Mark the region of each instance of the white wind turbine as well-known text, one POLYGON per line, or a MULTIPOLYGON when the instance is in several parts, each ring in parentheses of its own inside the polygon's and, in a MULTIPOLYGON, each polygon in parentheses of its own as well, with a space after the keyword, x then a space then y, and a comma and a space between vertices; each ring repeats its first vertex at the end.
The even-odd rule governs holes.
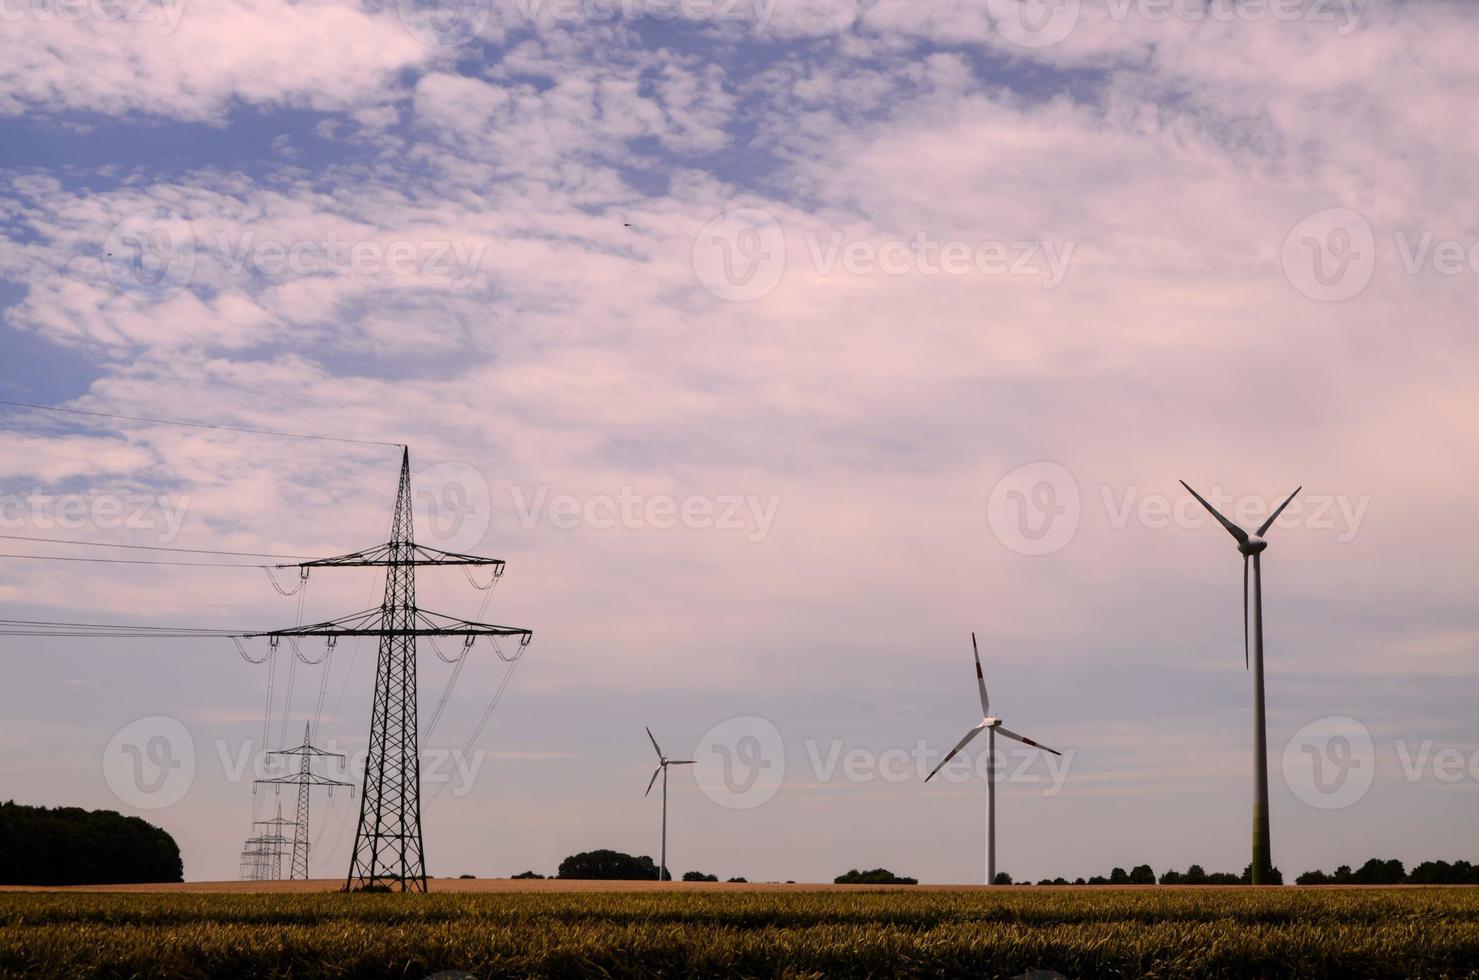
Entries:
POLYGON ((667 797, 667 770, 670 765, 694 765, 696 760, 669 760, 662 752, 649 728, 645 728, 659 760, 659 764, 650 781, 644 796, 648 796, 659 775, 662 775, 662 829, 661 852, 658 881, 671 880, 666 868, 667 797))
POLYGON ((1252 670, 1254 691, 1254 788, 1251 874, 1251 884, 1262 885, 1271 882, 1272 869, 1265 698, 1263 615, 1261 584, 1261 556, 1268 546, 1264 536, 1303 487, 1298 488, 1250 535, 1219 512, 1185 482, 1180 482, 1234 538, 1243 557, 1243 608, 1245 651, 1245 669, 1252 670), (1250 567, 1252 584, 1251 637, 1252 652, 1250 657, 1250 567))
POLYGON ((1056 755, 1061 753, 1003 727, 1000 719, 991 715, 988 695, 974 632, 972 639, 980 701, 983 714, 981 722, 966 734, 925 779, 926 783, 958 754, 964 747, 983 731, 988 732, 988 810, 986 856, 986 885, 995 884, 996 871, 995 827, 996 823, 995 808, 996 785, 995 756, 995 738, 998 732, 1003 736, 1056 755))

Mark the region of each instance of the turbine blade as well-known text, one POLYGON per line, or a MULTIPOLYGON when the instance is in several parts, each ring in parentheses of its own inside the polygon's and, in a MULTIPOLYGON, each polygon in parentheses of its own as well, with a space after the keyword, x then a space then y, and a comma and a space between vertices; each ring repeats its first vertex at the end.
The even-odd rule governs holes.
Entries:
POLYGON ((668 760, 668 765, 685 765, 696 764, 696 760, 668 760))
POLYGON ((1063 753, 997 725, 996 732, 1001 735, 1020 742, 1029 746, 1038 748, 1056 755, 1060 755, 1063 753))
POLYGON ((1273 513, 1258 529, 1257 534, 1261 537, 1267 532, 1288 505, 1302 489, 1302 486, 1295 490, 1273 513))
POLYGON ((972 631, 972 640, 980 700, 984 717, 989 717, 990 713, 989 706, 989 699, 983 673, 975 634, 972 631))
POLYGON ((655 750, 660 760, 663 758, 662 752, 649 728, 644 727, 655 750))
POLYGON ((1203 507, 1217 519, 1234 537, 1241 544, 1246 542, 1249 536, 1244 530, 1230 521, 1219 512, 1184 481, 1179 482, 1201 503, 1203 507))
POLYGON ((949 762, 977 735, 987 727, 983 723, 970 730, 944 758, 926 778, 926 783, 949 762))
POLYGON ((1245 639, 1245 670, 1251 669, 1249 646, 1250 641, 1249 636, 1249 565, 1250 557, 1245 554, 1243 573, 1243 620, 1245 639))
POLYGON ((644 794, 644 797, 650 795, 651 790, 659 774, 662 772, 663 766, 659 765, 655 771, 644 794))

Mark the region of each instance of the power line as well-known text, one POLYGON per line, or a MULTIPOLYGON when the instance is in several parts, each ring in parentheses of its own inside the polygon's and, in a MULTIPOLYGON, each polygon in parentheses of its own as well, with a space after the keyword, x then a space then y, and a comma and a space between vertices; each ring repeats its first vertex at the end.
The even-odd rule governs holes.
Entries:
POLYGON ((272 566, 248 563, 208 562, 193 562, 158 560, 93 558, 83 557, 31 555, 8 553, 0 553, 0 559, 12 559, 130 565, 208 568, 267 568, 272 566))
POLYGON ((141 550, 236 557, 253 557, 300 560, 313 560, 311 556, 252 552, 246 551, 229 551, 101 542, 31 536, 0 534, 0 539, 24 541, 41 543, 135 550, 141 550))
POLYGON ((0 405, 34 410, 145 423, 239 432, 278 437, 337 442, 398 448, 402 448, 404 444, 309 433, 298 433, 217 423, 209 423, 181 420, 133 416, 121 414, 51 406, 0 399, 0 405))

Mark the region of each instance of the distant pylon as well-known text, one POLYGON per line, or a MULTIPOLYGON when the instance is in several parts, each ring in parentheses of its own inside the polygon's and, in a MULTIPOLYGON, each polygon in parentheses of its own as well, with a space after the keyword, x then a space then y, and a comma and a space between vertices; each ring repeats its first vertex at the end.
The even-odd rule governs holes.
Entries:
POLYGON ((531 630, 462 620, 416 607, 416 567, 421 566, 493 567, 495 579, 503 573, 502 560, 441 551, 414 542, 409 451, 404 449, 390 541, 366 551, 284 567, 307 569, 334 567, 385 567, 386 585, 382 606, 323 623, 263 633, 243 634, 241 638, 323 636, 333 641, 346 636, 375 636, 379 644, 369 746, 360 813, 346 889, 382 887, 426 892, 427 885, 421 823, 417 714, 416 640, 421 637, 462 637, 465 656, 479 636, 517 636, 524 647, 533 639, 531 630))
POLYGON ((281 859, 289 840, 281 832, 283 828, 294 824, 282 816, 281 804, 279 802, 275 819, 254 821, 252 826, 266 826, 272 828, 270 833, 252 836, 246 840, 242 854, 242 876, 251 880, 281 880, 281 859))
MULTIPOLYGON (((310 725, 305 723, 304 743, 298 747, 267 753, 271 755, 300 755, 299 771, 295 774, 269 779, 259 779, 255 782, 280 785, 295 783, 298 787, 296 820, 292 842, 289 878, 307 880, 308 876, 310 839, 309 834, 310 786, 329 786, 331 794, 334 786, 351 786, 350 783, 330 779, 310 772, 310 760, 315 757, 344 759, 342 754, 328 752, 314 747, 310 741, 310 725)), ((281 816, 281 807, 279 803, 279 819, 281 816)))

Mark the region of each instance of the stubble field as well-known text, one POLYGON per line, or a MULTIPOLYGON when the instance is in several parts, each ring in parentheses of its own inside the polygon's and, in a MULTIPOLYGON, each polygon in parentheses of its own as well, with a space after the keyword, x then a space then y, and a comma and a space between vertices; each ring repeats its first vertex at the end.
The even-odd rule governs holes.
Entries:
POLYGON ((610 976, 815 977, 827 976, 1014 977, 1040 970, 1077 977, 1479 977, 1479 888, 1325 889, 929 889, 875 890, 743 887, 590 889, 593 883, 534 883, 481 889, 468 881, 467 890, 426 895, 338 894, 304 888, 294 892, 0 893, 0 975, 139 977, 426 977, 446 970, 476 977, 610 976))

